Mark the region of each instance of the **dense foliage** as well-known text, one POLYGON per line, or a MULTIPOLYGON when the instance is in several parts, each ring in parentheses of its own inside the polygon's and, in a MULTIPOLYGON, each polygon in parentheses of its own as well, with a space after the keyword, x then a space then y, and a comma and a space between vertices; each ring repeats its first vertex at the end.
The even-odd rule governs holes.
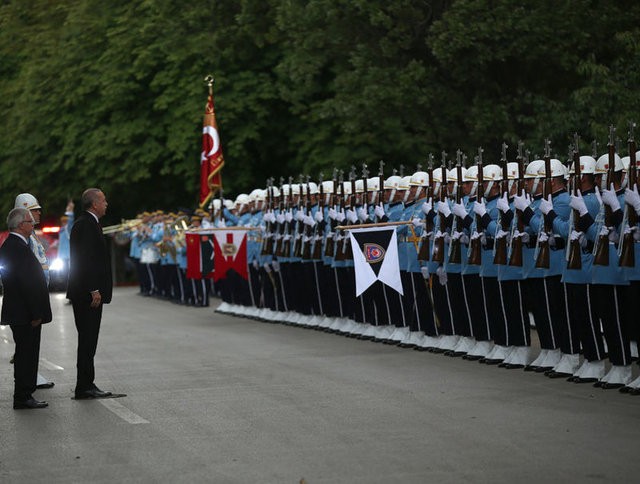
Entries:
POLYGON ((513 147, 521 137, 534 154, 542 152, 542 139, 551 137, 554 151, 563 158, 571 135, 578 130, 586 144, 596 137, 603 151, 609 123, 616 124, 620 138, 626 139, 626 124, 640 114, 640 4, 634 0, 393 0, 207 0, 181 3, 171 0, 5 0, 0 6, 0 184, 4 214, 19 191, 33 191, 50 212, 61 212, 69 195, 77 199, 83 187, 101 185, 111 200, 111 217, 130 216, 142 208, 194 207, 196 202, 202 116, 206 99, 205 74, 214 73, 217 116, 226 160, 223 178, 226 192, 233 194, 263 185, 268 176, 329 173, 333 166, 345 168, 356 162, 385 160, 388 167, 424 162, 429 152, 464 150, 470 153, 482 144, 488 159, 495 159, 503 139, 513 147))

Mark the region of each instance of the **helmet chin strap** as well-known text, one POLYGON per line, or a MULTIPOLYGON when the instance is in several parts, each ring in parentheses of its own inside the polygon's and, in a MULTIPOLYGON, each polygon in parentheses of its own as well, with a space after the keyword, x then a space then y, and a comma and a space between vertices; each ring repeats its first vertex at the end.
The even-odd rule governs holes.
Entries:
POLYGON ((540 180, 540 178, 535 178, 533 182, 531 193, 533 194, 536 193, 540 180))
POLYGON ((331 196, 331 195, 332 194, 329 193, 325 194, 325 205, 329 205, 330 200, 331 196))
POLYGON ((621 189, 626 189, 628 185, 628 173, 624 178, 621 185, 621 189))
POLYGON ((490 193, 492 188, 493 188, 494 182, 495 181, 491 180, 488 182, 487 189, 485 191, 486 194, 490 193))
POLYGON ((397 190, 396 188, 393 188, 390 194, 388 203, 390 203, 390 204, 394 202, 394 200, 397 190))
POLYGON ((602 191, 607 189, 608 182, 607 184, 607 173, 605 173, 602 175, 600 187, 602 191))
POLYGON ((406 190, 403 199, 403 203, 405 203, 406 204, 410 195, 410 190, 406 190))
POLYGON ((515 182, 515 180, 509 180, 508 183, 508 189, 509 193, 511 193, 513 186, 515 182))
POLYGON ((470 192, 470 196, 474 196, 477 194, 478 182, 476 181, 474 181, 470 192))
POLYGON ((436 182, 434 186, 434 196, 439 196, 441 186, 441 182, 436 182))
POLYGON ((414 200, 418 200, 421 193, 423 189, 423 187, 422 186, 418 186, 416 192, 414 199, 414 200))

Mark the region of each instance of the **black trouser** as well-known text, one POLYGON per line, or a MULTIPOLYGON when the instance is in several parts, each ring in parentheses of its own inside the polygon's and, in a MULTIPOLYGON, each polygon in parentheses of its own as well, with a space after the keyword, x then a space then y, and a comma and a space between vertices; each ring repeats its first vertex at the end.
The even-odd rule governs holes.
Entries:
POLYGON ((553 350, 560 347, 560 338, 557 330, 560 324, 566 324, 564 295, 559 276, 555 276, 544 278, 532 278, 522 281, 523 294, 525 295, 525 305, 528 311, 533 314, 541 349, 548 350, 553 350), (561 314, 563 322, 553 324, 554 317, 559 318, 561 314), (560 295, 555 293, 560 291, 560 295))
POLYGON ((75 389, 76 393, 86 391, 95 388, 94 382, 95 376, 94 359, 97 347, 103 305, 101 304, 96 308, 90 308, 91 299, 88 295, 86 300, 77 301, 77 300, 72 301, 75 323, 78 333, 77 366, 77 381, 75 389))
POLYGON ((465 295, 466 292, 464 287, 463 276, 459 273, 447 273, 447 283, 448 299, 452 314, 453 314, 452 327, 453 334, 468 337, 472 335, 465 295))
POLYGON ((435 325, 434 315, 432 301, 431 290, 428 286, 430 280, 424 278, 421 272, 411 272, 412 280, 412 285, 415 290, 415 317, 414 321, 416 331, 424 331, 427 336, 437 336, 438 332, 435 325))
POLYGON ((41 324, 34 328, 29 324, 21 325, 10 325, 15 343, 14 368, 14 402, 23 402, 31 398, 33 393, 36 389, 38 367, 41 332, 41 324))
POLYGON ((446 284, 441 284, 439 275, 433 274, 431 276, 431 282, 434 310, 439 334, 444 335, 453 335, 453 327, 452 312, 449 303, 449 298, 446 284))
POLYGON ((622 304, 622 298, 627 287, 621 286, 598 284, 592 284, 590 287, 590 295, 591 303, 597 317, 596 321, 600 320, 608 348, 608 358, 613 365, 623 366, 631 363, 630 340, 625 323, 625 304, 622 304))
POLYGON ((482 277, 482 281, 484 293, 486 299, 487 315, 489 326, 489 334, 494 343, 503 346, 507 344, 506 337, 506 325, 503 312, 501 307, 502 303, 500 291, 500 286, 497 277, 482 277))
POLYGON ((471 335, 478 341, 490 341, 490 336, 489 325, 486 312, 484 291, 483 282, 478 274, 466 274, 462 276, 463 278, 464 291, 471 327, 471 335))
POLYGON ((502 302, 502 310, 505 323, 506 336, 505 339, 507 346, 530 346, 531 342, 530 337, 530 325, 528 316, 523 299, 520 280, 509 280, 505 281, 499 281, 499 285, 502 302))

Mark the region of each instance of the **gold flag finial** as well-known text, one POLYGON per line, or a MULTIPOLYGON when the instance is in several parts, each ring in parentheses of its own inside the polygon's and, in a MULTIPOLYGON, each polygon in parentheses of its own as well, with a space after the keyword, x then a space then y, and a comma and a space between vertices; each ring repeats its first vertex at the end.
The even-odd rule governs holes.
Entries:
POLYGON ((212 94, 212 88, 215 81, 215 78, 212 76, 214 75, 208 75, 204 78, 204 82, 207 83, 207 84, 209 88, 209 93, 212 94))

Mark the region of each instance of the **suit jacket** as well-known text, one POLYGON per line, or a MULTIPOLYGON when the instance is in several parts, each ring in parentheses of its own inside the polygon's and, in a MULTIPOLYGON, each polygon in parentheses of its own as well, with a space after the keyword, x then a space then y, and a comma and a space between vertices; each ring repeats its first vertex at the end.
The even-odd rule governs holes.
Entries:
POLYGON ((67 290, 67 297, 73 301, 91 301, 91 291, 99 290, 102 298, 102 303, 107 304, 112 300, 112 282, 110 260, 101 226, 90 212, 83 212, 75 222, 71 230, 70 239, 70 263, 69 278, 67 290))
POLYGON ((1 325, 26 325, 37 319, 41 319, 43 324, 52 321, 52 314, 50 305, 48 288, 43 270, 40 263, 26 243, 18 236, 10 234, 0 249, 0 272, 4 289, 4 295, 0 320, 1 325))

